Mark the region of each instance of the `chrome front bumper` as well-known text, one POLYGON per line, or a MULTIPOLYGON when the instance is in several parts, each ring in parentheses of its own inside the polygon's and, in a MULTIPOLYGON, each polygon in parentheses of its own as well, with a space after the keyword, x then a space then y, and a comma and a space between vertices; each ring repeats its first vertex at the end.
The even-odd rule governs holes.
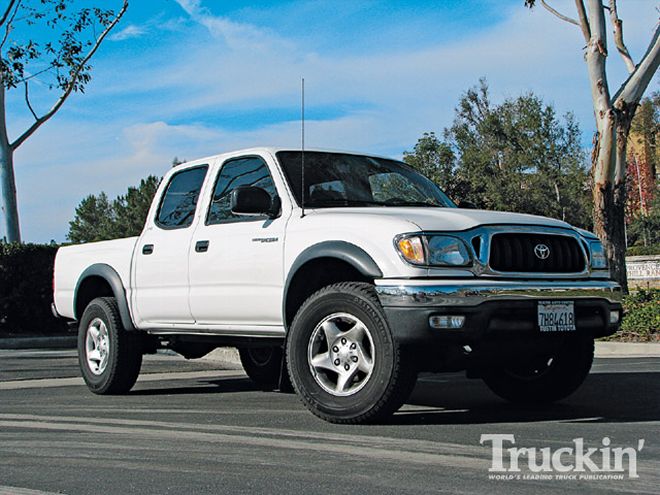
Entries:
POLYGON ((428 280, 382 279, 376 281, 376 291, 383 307, 473 307, 485 302, 503 300, 501 301, 564 299, 603 299, 610 303, 620 303, 623 295, 621 288, 617 283, 607 280, 557 281, 511 281, 478 279, 456 280, 428 280))

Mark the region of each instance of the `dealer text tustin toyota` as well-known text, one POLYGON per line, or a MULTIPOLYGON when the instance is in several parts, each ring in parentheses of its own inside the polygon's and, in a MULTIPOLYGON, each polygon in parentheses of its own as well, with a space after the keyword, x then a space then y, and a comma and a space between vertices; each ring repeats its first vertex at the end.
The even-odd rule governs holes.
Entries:
POLYGON ((130 391, 138 376, 143 354, 168 347, 188 358, 199 358, 219 346, 237 346, 247 374, 263 389, 274 389, 290 380, 305 406, 314 414, 330 422, 359 423, 380 419, 396 411, 409 396, 419 371, 467 371, 468 377, 481 378, 497 395, 514 402, 552 402, 574 393, 588 374, 593 360, 594 338, 616 333, 621 317, 621 288, 611 280, 602 246, 595 236, 558 220, 529 215, 458 208, 436 185, 403 163, 378 156, 324 151, 304 151, 304 175, 301 150, 254 148, 189 162, 169 170, 160 185, 141 236, 61 248, 57 254, 54 278, 54 312, 79 323, 78 350, 82 374, 90 390, 100 395, 130 391))

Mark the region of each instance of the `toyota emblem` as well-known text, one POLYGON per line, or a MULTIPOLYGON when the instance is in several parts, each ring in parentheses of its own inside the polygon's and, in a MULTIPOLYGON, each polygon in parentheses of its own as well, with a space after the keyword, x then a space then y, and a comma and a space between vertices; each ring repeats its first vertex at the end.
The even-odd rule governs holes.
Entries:
POLYGON ((547 259, 550 255, 550 249, 547 245, 543 244, 537 244, 534 249, 534 252, 537 258, 543 260, 547 259))

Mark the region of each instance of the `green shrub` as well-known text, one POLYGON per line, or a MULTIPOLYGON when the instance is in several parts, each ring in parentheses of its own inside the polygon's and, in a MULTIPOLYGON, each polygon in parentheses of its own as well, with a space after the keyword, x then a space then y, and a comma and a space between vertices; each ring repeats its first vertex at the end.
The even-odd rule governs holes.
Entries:
POLYGON ((624 317, 622 322, 621 331, 607 340, 639 341, 646 342, 656 342, 660 341, 660 289, 640 289, 624 297, 624 317))
POLYGON ((0 242, 0 335, 6 336, 26 334, 37 335, 61 334, 67 330, 64 320, 54 318, 50 309, 52 298, 52 282, 54 259, 58 246, 30 244, 9 244, 0 242))
POLYGON ((626 256, 631 256, 654 255, 660 255, 660 244, 653 244, 655 245, 643 246, 640 245, 636 246, 631 246, 627 248, 626 252, 626 256))

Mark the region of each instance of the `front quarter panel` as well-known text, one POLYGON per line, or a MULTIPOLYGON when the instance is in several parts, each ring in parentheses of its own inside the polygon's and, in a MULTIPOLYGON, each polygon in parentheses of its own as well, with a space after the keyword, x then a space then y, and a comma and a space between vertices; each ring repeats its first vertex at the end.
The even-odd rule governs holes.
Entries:
MULTIPOLYGON (((406 278, 427 277, 429 272, 427 268, 414 266, 406 263, 399 257, 394 246, 394 239, 398 234, 416 232, 420 230, 415 224, 404 219, 380 215, 352 213, 310 210, 301 218, 295 211, 289 222, 285 252, 285 273, 290 275, 291 270, 296 268, 296 262, 301 254, 312 246, 329 242, 345 242, 353 245, 365 252, 375 263, 382 274, 382 278, 406 278)), ((472 276, 470 272, 463 270, 445 270, 445 276, 472 276)))

